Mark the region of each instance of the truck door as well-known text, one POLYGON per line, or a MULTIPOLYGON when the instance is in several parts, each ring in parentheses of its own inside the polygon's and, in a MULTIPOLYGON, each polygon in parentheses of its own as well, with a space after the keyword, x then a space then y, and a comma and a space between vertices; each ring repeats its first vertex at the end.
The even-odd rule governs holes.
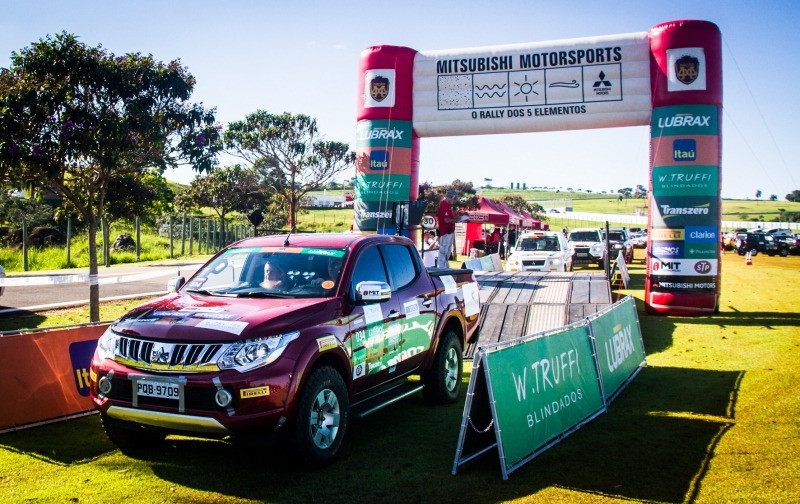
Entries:
MULTIPOLYGON (((353 389, 355 393, 362 392, 391 379, 390 374, 396 371, 390 363, 391 357, 389 348, 400 338, 402 322, 400 318, 402 306, 394 295, 386 302, 354 306, 351 314, 352 320, 348 337, 352 367, 353 389)), ((349 300, 353 303, 356 286, 363 281, 375 281, 389 283, 389 277, 377 244, 363 250, 355 262, 349 289, 349 300)))
POLYGON ((431 340, 436 324, 436 309, 434 285, 427 273, 423 268, 414 249, 403 244, 383 244, 379 247, 387 267, 393 300, 397 300, 400 312, 399 320, 402 333, 398 337, 392 336, 387 342, 386 354, 389 359, 388 364, 397 374, 406 374, 417 368, 422 362, 431 345, 431 340))

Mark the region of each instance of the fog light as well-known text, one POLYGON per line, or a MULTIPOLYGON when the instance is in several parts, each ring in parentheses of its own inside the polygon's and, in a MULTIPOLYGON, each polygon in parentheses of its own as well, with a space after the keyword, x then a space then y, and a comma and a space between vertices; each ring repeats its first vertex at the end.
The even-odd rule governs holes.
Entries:
POLYGON ((100 392, 105 395, 109 394, 112 388, 112 381, 106 376, 104 376, 99 379, 98 383, 98 387, 100 392))
POLYGON ((215 399, 217 404, 221 407, 226 407, 231 404, 232 399, 232 395, 227 391, 223 389, 216 392, 215 399))

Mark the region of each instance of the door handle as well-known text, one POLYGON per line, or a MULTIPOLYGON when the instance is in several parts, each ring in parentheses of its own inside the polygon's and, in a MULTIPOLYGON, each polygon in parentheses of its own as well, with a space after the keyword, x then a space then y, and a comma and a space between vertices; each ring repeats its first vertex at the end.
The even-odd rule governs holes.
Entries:
POLYGON ((387 318, 390 319, 395 319, 401 316, 401 313, 397 311, 393 310, 392 310, 388 316, 387 318))
POLYGON ((430 307, 433 302, 433 299, 429 298, 422 301, 423 306, 428 307, 430 307))

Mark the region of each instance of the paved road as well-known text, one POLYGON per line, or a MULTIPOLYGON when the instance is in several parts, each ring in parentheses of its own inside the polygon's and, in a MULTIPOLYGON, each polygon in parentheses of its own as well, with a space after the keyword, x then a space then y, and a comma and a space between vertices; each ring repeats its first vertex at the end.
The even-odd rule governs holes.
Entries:
MULTIPOLYGON (((155 272, 163 272, 164 276, 131 282, 99 285, 101 300, 120 299, 149 295, 153 296, 166 293, 166 284, 170 277, 180 274, 188 279, 202 264, 185 262, 169 264, 128 266, 108 268, 101 267, 99 271, 100 278, 121 276, 155 272)), ((5 292, 0 299, 0 315, 13 315, 14 309, 21 309, 32 311, 87 304, 89 296, 89 284, 87 282, 53 285, 14 287, 6 287, 5 292)), ((39 276, 81 274, 88 274, 88 268, 61 270, 50 272, 31 272, 29 276, 39 276)), ((17 277, 22 275, 14 274, 8 277, 17 277)))

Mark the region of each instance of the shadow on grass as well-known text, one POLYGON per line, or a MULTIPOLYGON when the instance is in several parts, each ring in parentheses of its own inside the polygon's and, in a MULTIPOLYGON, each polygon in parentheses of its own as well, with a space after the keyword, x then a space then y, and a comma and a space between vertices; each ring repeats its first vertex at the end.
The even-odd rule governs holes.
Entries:
MULTIPOLYGON (((171 436, 164 445, 146 450, 125 451, 124 456, 145 463, 157 478, 203 492, 213 492, 224 496, 284 503, 303 502, 350 502, 355 499, 388 502, 496 502, 528 496, 548 488, 559 487, 591 495, 670 502, 681 502, 694 497, 719 439, 732 424, 737 389, 743 373, 671 368, 645 368, 604 414, 512 474, 507 482, 501 480, 497 452, 489 452, 451 476, 466 387, 459 403, 443 407, 428 407, 418 394, 360 420, 353 420, 341 459, 329 468, 308 472, 290 468, 285 455, 276 449, 245 447, 223 442, 171 436)), ((97 470, 118 470, 121 459, 98 457, 114 447, 103 437, 97 416, 38 429, 0 436, 0 447, 65 466, 90 460, 97 470)), ((137 477, 150 478, 149 472, 137 477)))
MULTIPOLYGON (((6 314, 0 315, 0 331, 7 331, 21 329, 25 329, 33 327, 37 327, 45 321, 47 317, 36 313, 25 310, 20 311, 16 311, 6 314)), ((5 309, 9 307, 0 306, 0 309, 5 309)))

